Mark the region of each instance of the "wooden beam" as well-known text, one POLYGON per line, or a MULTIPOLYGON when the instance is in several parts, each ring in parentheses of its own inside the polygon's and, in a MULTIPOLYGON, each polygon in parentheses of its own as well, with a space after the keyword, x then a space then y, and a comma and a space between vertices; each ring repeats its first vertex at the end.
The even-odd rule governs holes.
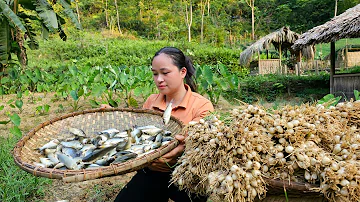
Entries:
POLYGON ((331 47, 330 58, 331 62, 330 73, 330 94, 331 94, 335 93, 333 92, 334 86, 333 87, 334 81, 334 77, 333 77, 335 73, 335 42, 331 42, 331 47))

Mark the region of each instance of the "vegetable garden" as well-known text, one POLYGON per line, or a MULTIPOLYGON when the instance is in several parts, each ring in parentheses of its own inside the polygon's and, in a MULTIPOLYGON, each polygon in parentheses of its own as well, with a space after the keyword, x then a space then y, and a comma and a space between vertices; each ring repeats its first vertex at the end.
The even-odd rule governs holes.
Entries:
MULTIPOLYGON (((149 64, 153 53, 159 48, 168 44, 163 42, 136 41, 124 39, 104 39, 97 35, 81 35, 81 31, 76 39, 63 43, 59 40, 41 42, 42 49, 27 52, 32 59, 25 68, 15 62, 6 67, 6 71, 2 72, 0 92, 2 102, 0 106, 1 140, 1 160, 0 177, 1 197, 3 201, 23 201, 29 198, 36 201, 47 196, 49 184, 59 185, 58 183, 47 179, 35 177, 20 170, 13 162, 12 156, 9 152, 17 141, 34 126, 53 117, 59 116, 70 112, 99 107, 100 103, 108 103, 115 107, 125 107, 136 108, 140 107, 148 95, 157 91, 153 83, 149 64)), ((203 45, 174 43, 170 45, 179 47, 187 52, 196 64, 198 92, 208 97, 215 105, 217 111, 225 116, 229 115, 227 109, 239 104, 239 100, 251 103, 263 103, 273 102, 272 107, 276 108, 282 105, 279 98, 295 96, 300 99, 295 103, 318 100, 328 93, 328 74, 306 77, 270 75, 263 77, 247 77, 248 70, 237 65, 239 50, 207 47, 203 45), (317 86, 313 89, 307 89, 308 85, 317 86), (231 103, 224 108, 223 101, 231 103)), ((91 186, 91 193, 104 193, 98 195, 100 200, 114 196, 114 186, 117 190, 122 187, 118 185, 108 186, 91 186)))

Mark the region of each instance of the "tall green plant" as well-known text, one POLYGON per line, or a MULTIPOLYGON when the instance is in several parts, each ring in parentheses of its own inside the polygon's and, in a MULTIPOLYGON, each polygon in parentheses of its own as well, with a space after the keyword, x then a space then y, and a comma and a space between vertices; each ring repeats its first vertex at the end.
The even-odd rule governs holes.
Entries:
POLYGON ((231 74, 226 66, 220 63, 215 66, 203 65, 197 67, 196 76, 196 81, 199 85, 199 92, 202 94, 207 94, 210 100, 213 104, 217 104, 221 95, 223 95, 226 91, 235 89, 238 84, 238 78, 235 74, 231 74))
MULTIPOLYGON (((64 9, 66 15, 71 18, 72 22, 74 22, 77 28, 81 29, 81 26, 70 7, 71 1, 67 0, 54 1, 40 0, 33 1, 29 0, 12 1, 6 0, 0 0, 0 67, 2 68, 8 64, 11 58, 11 53, 15 53, 17 56, 21 64, 25 65, 27 61, 26 49, 24 43, 28 37, 29 48, 37 48, 38 44, 35 39, 35 33, 32 27, 34 21, 39 21, 43 28, 43 36, 47 36, 49 32, 58 32, 60 37, 65 41, 67 36, 61 26, 66 22, 60 15, 54 11, 53 6, 60 4, 64 9), (35 16, 31 13, 38 13, 35 16)), ((1 73, 4 70, 0 69, 1 73)))

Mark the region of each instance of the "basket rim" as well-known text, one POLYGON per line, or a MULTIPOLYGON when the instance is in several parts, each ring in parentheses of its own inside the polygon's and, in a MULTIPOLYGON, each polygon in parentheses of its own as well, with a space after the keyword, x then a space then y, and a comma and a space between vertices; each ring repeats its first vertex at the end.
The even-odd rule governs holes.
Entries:
MULTIPOLYGON (((54 179, 63 179, 70 176, 83 175, 84 179, 82 180, 86 180, 86 175, 92 174, 93 175, 95 174, 97 178, 115 174, 127 173, 128 172, 117 171, 118 166, 125 167, 129 172, 138 170, 131 166, 131 163, 138 161, 144 165, 152 159, 149 159, 149 155, 156 155, 160 157, 178 145, 179 142, 175 139, 148 154, 145 154, 138 158, 132 159, 126 162, 118 164, 113 164, 108 166, 104 166, 96 169, 68 170, 62 170, 51 168, 43 168, 26 162, 22 160, 21 152, 25 144, 30 138, 36 134, 36 132, 47 126, 70 117, 73 117, 90 113, 101 113, 114 112, 118 111, 123 112, 137 113, 141 114, 142 113, 154 115, 162 117, 163 112, 157 111, 150 109, 117 108, 107 108, 105 109, 99 108, 95 109, 92 109, 74 112, 59 116, 47 121, 43 122, 39 124, 33 128, 20 139, 16 144, 11 152, 15 162, 20 168, 36 176, 41 176, 54 179)), ((182 130, 185 124, 175 117, 171 115, 170 119, 180 126, 182 130)), ((78 181, 83 181, 80 179, 74 179, 78 181)))

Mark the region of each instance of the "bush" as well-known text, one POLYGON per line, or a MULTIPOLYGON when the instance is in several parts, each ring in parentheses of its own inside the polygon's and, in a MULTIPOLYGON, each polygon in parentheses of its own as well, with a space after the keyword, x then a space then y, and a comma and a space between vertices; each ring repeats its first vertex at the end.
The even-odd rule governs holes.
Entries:
POLYGON ((265 100, 269 102, 275 101, 277 97, 286 96, 284 95, 300 97, 304 99, 304 101, 312 101, 320 98, 329 93, 329 75, 309 76, 271 75, 261 76, 263 75, 247 77, 239 80, 239 85, 237 90, 227 91, 225 98, 230 100, 234 98, 243 101, 247 103, 251 103, 256 102, 260 100, 265 100))

